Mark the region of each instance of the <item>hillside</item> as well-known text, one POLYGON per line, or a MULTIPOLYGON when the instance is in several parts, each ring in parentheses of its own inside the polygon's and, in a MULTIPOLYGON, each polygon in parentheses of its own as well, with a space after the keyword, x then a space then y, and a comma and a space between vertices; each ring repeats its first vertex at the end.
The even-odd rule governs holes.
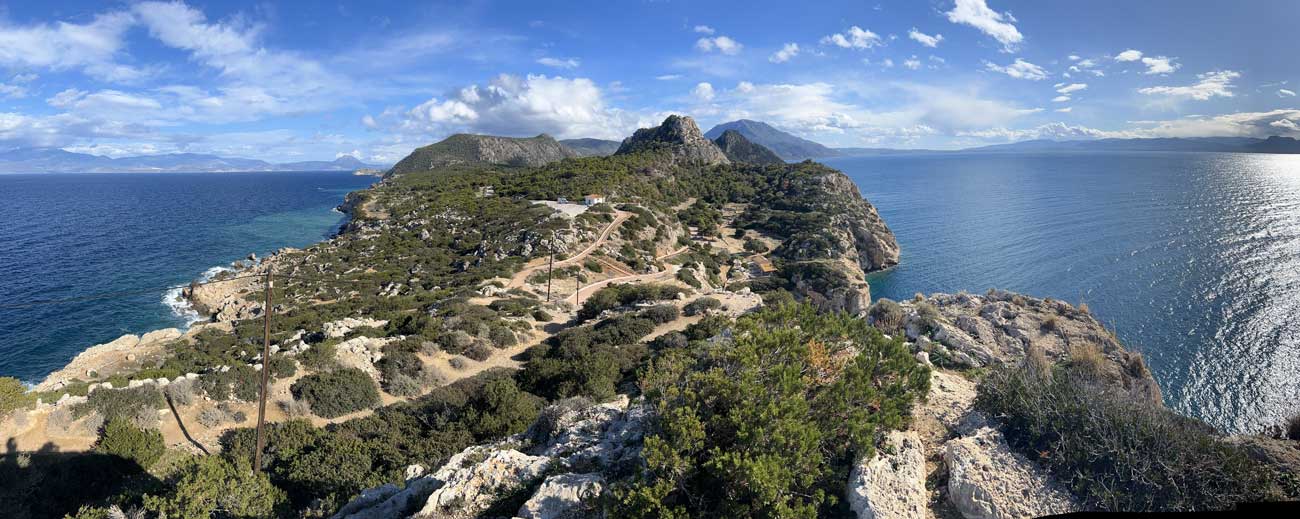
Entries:
POLYGON ((634 134, 623 141, 614 155, 657 152, 668 160, 666 166, 709 165, 729 163, 728 159, 714 143, 703 136, 694 120, 689 117, 671 115, 658 127, 637 129, 634 134))
POLYGON ((717 125, 704 134, 710 139, 718 139, 726 130, 733 130, 738 132, 754 143, 761 145, 771 150, 786 161, 796 161, 828 157, 833 157, 839 155, 836 151, 820 144, 777 129, 763 122, 742 119, 717 125))
POLYGON ((0 152, 0 173, 119 173, 142 172, 247 172, 270 171, 350 171, 363 168, 379 168, 380 166, 365 163, 350 156, 341 157, 332 161, 311 161, 287 163, 270 163, 262 160, 223 157, 205 154, 181 153, 112 158, 81 153, 75 153, 55 148, 25 148, 0 152))
POLYGON ((439 142, 419 148, 400 161, 388 173, 394 175, 431 170, 442 167, 481 164, 488 165, 537 166, 577 155, 548 135, 540 135, 530 138, 518 138, 465 134, 455 134, 439 142))
POLYGON ((574 151, 576 155, 581 157, 594 156, 606 156, 611 155, 617 151, 621 143, 617 141, 589 138, 582 138, 578 139, 568 139, 558 141, 563 145, 574 151))
POLYGON ((741 134, 734 130, 727 130, 713 141, 732 162, 746 163, 763 165, 768 164, 784 164, 783 160, 772 151, 747 139, 741 134))

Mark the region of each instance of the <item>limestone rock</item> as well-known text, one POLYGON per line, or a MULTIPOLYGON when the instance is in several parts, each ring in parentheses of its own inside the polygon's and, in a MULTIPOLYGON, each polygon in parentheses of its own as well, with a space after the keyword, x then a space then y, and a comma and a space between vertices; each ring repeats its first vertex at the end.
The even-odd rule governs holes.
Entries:
POLYGON ((520 508, 516 515, 525 519, 567 519, 597 515, 595 513, 583 514, 584 508, 590 508, 595 499, 599 497, 605 486, 604 478, 598 472, 589 474, 564 474, 548 477, 528 501, 520 508))
POLYGON ((918 434, 913 431, 892 431, 887 437, 885 446, 872 458, 863 460, 855 466, 850 476, 848 486, 848 503, 859 519, 922 518, 926 513, 927 495, 925 484, 926 473, 924 449, 918 434))
POLYGON ((652 151, 664 153, 669 166, 692 164, 712 165, 717 164, 726 164, 730 162, 726 155, 711 141, 705 138, 693 119, 687 116, 670 115, 657 127, 639 129, 631 136, 624 140, 615 155, 652 151))
POLYGON ((511 491, 540 478, 551 464, 551 459, 543 456, 530 456, 512 449, 499 450, 489 445, 469 448, 454 456, 431 477, 444 483, 431 493, 424 507, 414 516, 422 518, 473 517, 489 507, 500 497, 511 491), (476 463, 475 457, 487 456, 476 463))
POLYGON ((967 436, 951 440, 944 445, 943 458, 949 473, 948 490, 949 500, 966 519, 1013 519, 1065 513, 1078 510, 1080 506, 1075 498, 1058 484, 1044 471, 1022 456, 1012 451, 999 431, 986 425, 975 429, 967 436))
POLYGON ((382 328, 387 325, 388 321, 366 318, 358 318, 349 317, 323 324, 322 330, 327 338, 339 338, 343 337, 357 328, 367 327, 376 328, 382 328))

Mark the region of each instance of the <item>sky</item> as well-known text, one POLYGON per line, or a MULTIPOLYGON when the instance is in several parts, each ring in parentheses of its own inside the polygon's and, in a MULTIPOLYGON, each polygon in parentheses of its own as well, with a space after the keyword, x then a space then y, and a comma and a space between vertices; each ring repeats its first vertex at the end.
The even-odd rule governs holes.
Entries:
POLYGON ((1300 7, 1291 1, 1100 0, 1080 1, 955 0, 772 2, 633 1, 499 2, 202 2, 0 1, 0 149, 51 147, 112 157, 189 151, 276 161, 329 160, 346 154, 375 163, 393 163, 415 148, 458 132, 620 139, 673 113, 692 115, 703 127, 740 118, 754 119, 832 146, 950 149, 1031 139, 1086 139, 1111 137, 1300 136, 1300 61, 1294 58, 1295 27, 1300 26, 1300 7))

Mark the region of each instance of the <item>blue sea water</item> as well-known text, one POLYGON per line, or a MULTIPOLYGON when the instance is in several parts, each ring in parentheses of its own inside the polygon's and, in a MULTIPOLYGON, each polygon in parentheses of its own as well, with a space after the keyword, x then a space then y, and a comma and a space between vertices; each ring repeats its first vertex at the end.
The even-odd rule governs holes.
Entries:
MULTIPOLYGON (((187 283, 213 267, 227 265, 253 252, 261 256, 283 247, 302 247, 329 237, 343 222, 346 216, 334 210, 348 192, 368 187, 375 179, 337 172, 277 173, 44 174, 0 175, 0 304, 19 304, 40 300, 77 298, 113 292, 144 290, 187 283)), ((129 334, 188 324, 183 309, 167 305, 162 290, 139 295, 71 303, 0 309, 0 376, 13 376, 29 382, 36 382, 89 346, 129 334)))
POLYGON ((1058 153, 1054 154, 959 154, 831 159, 826 162, 850 175, 896 234, 902 250, 900 266, 870 277, 874 297, 905 299, 917 292, 981 292, 994 287, 1077 303, 1086 302, 1095 316, 1116 330, 1123 343, 1143 353, 1161 385, 1167 406, 1229 431, 1256 431, 1300 413, 1300 156, 1214 153, 1058 153))

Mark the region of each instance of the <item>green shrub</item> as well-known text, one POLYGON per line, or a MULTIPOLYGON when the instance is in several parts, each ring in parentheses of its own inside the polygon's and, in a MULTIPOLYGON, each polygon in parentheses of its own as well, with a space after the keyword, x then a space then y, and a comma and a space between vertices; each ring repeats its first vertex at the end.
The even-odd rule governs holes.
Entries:
POLYGON ((372 379, 364 372, 355 368, 343 368, 328 372, 311 374, 303 377, 292 385, 291 390, 295 398, 306 401, 310 405, 313 412, 322 417, 332 418, 378 405, 380 401, 378 392, 372 379))
POLYGON ((313 345, 308 349, 297 355, 297 358, 305 368, 311 371, 326 371, 336 366, 337 350, 336 343, 327 341, 313 345))
POLYGON ((35 395, 28 393, 25 386, 18 379, 11 377, 0 377, 0 421, 11 412, 18 409, 25 408, 35 403, 35 395))
POLYGON ((143 429, 132 424, 129 420, 122 418, 113 418, 106 423, 94 448, 97 453, 116 456, 135 462, 143 469, 148 469, 162 456, 166 449, 162 435, 159 431, 152 429, 143 429))
POLYGON ((710 313, 723 307, 721 301, 713 297, 701 297, 689 303, 683 307, 683 313, 687 316, 693 316, 710 313))
POLYGON ((604 271, 603 265, 599 262, 593 259, 584 259, 582 264, 585 269, 596 273, 600 273, 604 271))
POLYGON ((617 492, 619 517, 800 517, 839 516, 850 512, 838 498, 853 462, 871 454, 877 433, 904 426, 913 401, 925 395, 930 373, 913 360, 901 339, 886 341, 878 331, 845 314, 819 314, 809 305, 788 305, 740 318, 733 343, 694 350, 664 350, 652 361, 641 378, 647 401, 656 411, 642 453, 645 468, 617 492), (851 343, 859 352, 852 358, 834 355, 851 343))
POLYGON ((74 410, 74 415, 79 418, 92 411, 97 412, 107 421, 118 419, 130 420, 139 426, 146 428, 156 426, 158 417, 157 411, 166 406, 162 393, 156 386, 144 385, 135 388, 121 389, 100 389, 89 394, 87 402, 78 405, 74 410))
POLYGON ((660 304, 649 308, 639 313, 639 316, 649 320, 657 324, 667 323, 677 319, 680 314, 678 308, 672 305, 664 304, 660 304))
POLYGON ((265 473, 252 471, 246 464, 240 466, 218 456, 197 456, 187 461, 177 472, 174 484, 168 493, 160 495, 145 495, 144 502, 146 509, 166 516, 170 519, 208 519, 215 517, 254 519, 280 517, 285 511, 286 497, 284 492, 272 485, 265 473))
POLYGON ((750 238, 745 240, 743 247, 745 251, 753 253, 764 253, 769 251, 769 247, 762 241, 754 238, 750 238))
POLYGON ((684 290, 669 285, 647 284, 616 284, 605 287, 588 298, 578 312, 579 319, 585 320, 593 318, 599 315, 604 311, 638 303, 672 299, 684 290))
POLYGON ((270 376, 274 378, 289 378, 296 374, 297 366, 293 359, 281 354, 273 354, 265 365, 269 371, 270 376))
POLYGON ((505 348, 518 344, 518 339, 514 333, 508 328, 504 326, 497 326, 492 328, 489 333, 489 338, 496 347, 501 348, 505 348))
POLYGON ((539 308, 539 309, 533 311, 531 315, 536 321, 543 322, 548 322, 552 320, 553 316, 545 310, 539 308))
POLYGON ((1061 368, 1045 373, 1027 364, 1017 368, 1004 368, 991 372, 980 385, 976 406, 1001 422, 1008 441, 1014 448, 1034 458, 1070 485, 1090 509, 1127 512, 1227 510, 1242 502, 1276 499, 1276 485, 1267 479, 1269 475, 1238 446, 1226 442, 1209 427, 1133 396, 1122 388, 1109 386, 1089 374, 1061 368))
POLYGON ((892 300, 885 298, 878 298, 867 311, 873 325, 885 332, 891 334, 896 334, 901 331, 906 317, 906 312, 902 306, 892 300))

